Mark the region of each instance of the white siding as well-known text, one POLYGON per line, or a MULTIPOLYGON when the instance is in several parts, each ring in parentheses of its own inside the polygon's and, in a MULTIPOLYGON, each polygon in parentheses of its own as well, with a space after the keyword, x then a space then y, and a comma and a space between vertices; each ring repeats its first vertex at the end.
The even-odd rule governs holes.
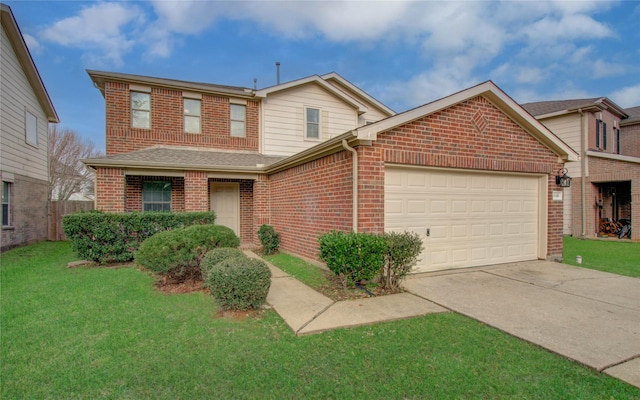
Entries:
POLYGON ((271 155, 291 155, 316 145, 321 142, 355 128, 358 120, 357 110, 352 106, 314 83, 311 83, 283 91, 270 94, 262 102, 262 117, 263 153, 271 155), (321 125, 320 140, 305 140, 304 135, 304 119, 305 107, 321 108, 321 125))
POLYGON ((1 40, 0 109, 0 170, 42 180, 48 181, 47 149, 48 123, 46 115, 42 109, 34 92, 27 79, 3 27, 1 40), (36 116, 38 124, 38 148, 26 143, 25 130, 25 114, 26 110, 36 116))
MULTIPOLYGON (((580 115, 576 113, 546 119, 541 121, 545 126, 561 139, 575 151, 580 155, 581 145, 580 139, 581 131, 580 115)), ((568 171, 568 175, 573 178, 581 177, 580 162, 569 162, 564 165, 568 171)))

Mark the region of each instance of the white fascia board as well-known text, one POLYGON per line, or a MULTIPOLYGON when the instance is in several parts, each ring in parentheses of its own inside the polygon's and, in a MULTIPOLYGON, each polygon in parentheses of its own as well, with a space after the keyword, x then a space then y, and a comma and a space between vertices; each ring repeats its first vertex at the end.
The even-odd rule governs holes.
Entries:
POLYGON ((609 153, 602 153, 602 152, 587 150, 587 156, 613 160, 620 161, 629 162, 633 163, 640 164, 640 157, 629 156, 609 153))
POLYGON ((278 85, 256 91, 255 96, 260 98, 264 98, 268 96, 268 94, 292 88, 310 83, 316 83, 321 86, 326 90, 330 92, 352 106, 357 109, 358 113, 362 114, 368 111, 367 107, 336 88, 317 75, 312 76, 278 85))
POLYGON ((339 81, 343 85, 347 87, 354 92, 357 93, 378 107, 390 116, 392 116, 397 113, 370 95, 335 72, 331 72, 320 77, 326 80, 333 79, 339 81))

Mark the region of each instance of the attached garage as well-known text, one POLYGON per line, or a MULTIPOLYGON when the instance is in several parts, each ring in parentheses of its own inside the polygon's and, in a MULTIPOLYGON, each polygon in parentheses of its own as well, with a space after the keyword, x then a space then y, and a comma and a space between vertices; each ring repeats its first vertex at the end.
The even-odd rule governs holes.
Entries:
POLYGON ((413 231, 423 238, 424 250, 416 267, 417 272, 426 272, 454 268, 479 266, 500 263, 531 260, 547 256, 540 250, 545 248, 546 224, 544 209, 545 197, 541 198, 540 193, 546 193, 546 176, 530 174, 516 174, 430 168, 421 168, 385 165, 385 231, 413 231))

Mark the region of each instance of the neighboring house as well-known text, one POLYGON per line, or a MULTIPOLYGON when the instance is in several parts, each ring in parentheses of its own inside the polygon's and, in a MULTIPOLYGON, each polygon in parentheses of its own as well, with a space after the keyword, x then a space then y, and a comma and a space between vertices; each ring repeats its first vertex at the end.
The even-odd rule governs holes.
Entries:
POLYGON ((565 142, 576 152, 581 155, 581 161, 566 164, 568 175, 572 178, 571 187, 564 189, 564 201, 563 234, 581 237, 593 237, 600 234, 602 221, 625 219, 632 220, 632 239, 640 239, 640 106, 624 110, 606 97, 555 101, 547 101, 524 104, 523 107, 565 142))
POLYGON ((220 223, 234 228, 244 244, 259 245, 256 233, 261 224, 271 224, 281 234, 282 249, 307 257, 318 258, 318 236, 332 230, 374 232, 407 230, 419 233, 426 246, 417 269, 424 271, 562 256, 562 202, 555 201, 555 174, 568 161, 576 160, 578 155, 490 81, 398 115, 336 74, 315 76, 259 90, 92 71, 87 71, 106 99, 107 156, 83 161, 96 170, 96 208, 114 212, 154 210, 189 211, 215 210, 220 223))
POLYGON ((48 161, 48 123, 59 123, 58 117, 11 10, 8 6, 0 3, 0 18, 2 27, 0 89, 0 171, 2 183, 2 234, 1 251, 47 238, 48 161))

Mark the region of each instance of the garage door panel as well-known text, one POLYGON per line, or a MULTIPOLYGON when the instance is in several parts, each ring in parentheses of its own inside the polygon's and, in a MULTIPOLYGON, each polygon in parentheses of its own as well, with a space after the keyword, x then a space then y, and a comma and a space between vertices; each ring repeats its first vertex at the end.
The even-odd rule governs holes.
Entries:
POLYGON ((404 170, 400 168, 388 167, 385 174, 385 231, 396 231, 400 228, 418 233, 424 241, 424 251, 417 266, 419 271, 424 271, 484 265, 494 263, 529 260, 537 258, 538 240, 538 177, 500 174, 427 170, 404 170), (430 236, 425 235, 428 227, 430 236))

